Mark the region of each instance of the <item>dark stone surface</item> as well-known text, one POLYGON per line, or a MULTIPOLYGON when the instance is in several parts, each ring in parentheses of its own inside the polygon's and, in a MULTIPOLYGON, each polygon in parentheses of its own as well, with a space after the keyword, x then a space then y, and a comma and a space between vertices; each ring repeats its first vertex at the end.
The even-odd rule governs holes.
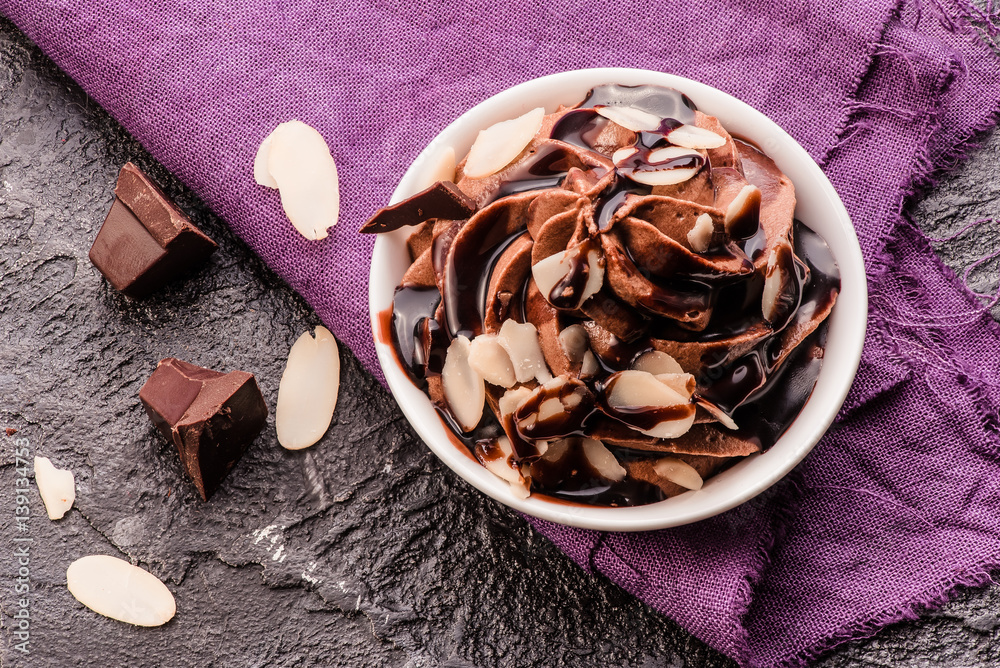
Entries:
MULTIPOLYGON (((202 503, 182 473, 176 453, 153 429, 136 396, 160 357, 173 356, 219 370, 244 369, 256 374, 272 412, 287 350, 298 335, 318 322, 314 314, 210 212, 7 22, 0 20, 0 427, 19 430, 13 438, 0 435, 0 664, 14 666, 164 665, 177 666, 729 666, 733 664, 602 578, 586 575, 513 512, 475 492, 437 461, 414 435, 388 395, 343 348, 343 386, 334 424, 319 445, 297 454, 281 449, 274 438, 273 418, 210 503, 202 503), (110 203, 117 170, 129 159, 143 167, 221 247, 207 266, 145 302, 133 302, 114 292, 87 261, 87 251, 110 203), (113 554, 136 561, 166 581, 178 601, 177 617, 161 629, 134 628, 94 614, 77 603, 65 588, 65 569, 72 560, 90 553, 113 554), (60 522, 50 522, 34 489, 28 533, 19 533, 14 522, 14 438, 27 438, 31 451, 75 472, 78 489, 76 505, 60 522), (14 537, 31 537, 31 655, 25 658, 13 648, 14 537)), ((831 666, 997 665, 1000 661, 1000 588, 972 592, 921 620, 890 628, 870 641, 847 645, 822 663, 831 666)), ((958 173, 945 179, 913 211, 920 225, 944 237, 975 218, 997 213, 1000 134, 994 134, 958 173)), ((962 268, 1000 245, 996 224, 988 224, 941 248, 947 262, 962 268)), ((971 285, 984 290, 996 288, 995 261, 974 272, 971 285)))

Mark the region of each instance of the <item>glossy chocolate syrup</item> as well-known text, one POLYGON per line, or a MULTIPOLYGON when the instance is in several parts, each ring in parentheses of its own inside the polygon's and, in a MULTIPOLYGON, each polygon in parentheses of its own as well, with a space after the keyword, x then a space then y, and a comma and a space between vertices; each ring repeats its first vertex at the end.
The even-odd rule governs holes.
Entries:
POLYGON ((546 441, 584 434, 588 421, 596 410, 594 394, 584 382, 575 378, 570 378, 566 382, 539 387, 515 412, 513 422, 519 436, 526 441, 546 441), (543 404, 550 401, 560 403, 561 407, 559 412, 545 419, 537 419, 543 404))
MULTIPOLYGON (((797 274, 799 299, 794 316, 760 342, 753 350, 735 361, 708 367, 706 374, 711 382, 699 383, 699 394, 732 416, 738 407, 755 402, 762 412, 778 411, 778 407, 773 405, 773 389, 780 386, 778 393, 787 392, 787 388, 774 382, 775 367, 780 351, 781 333, 791 325, 809 318, 811 314, 826 307, 839 291, 839 271, 827 244, 813 231, 796 221, 794 229, 796 255, 804 262, 806 270, 797 274)), ((784 398, 785 403, 799 401, 800 408, 811 391, 811 384, 804 397, 784 398)), ((814 368, 817 375, 821 361, 809 361, 805 366, 814 368)), ((780 365, 779 370, 787 370, 795 355, 780 365)), ((764 439, 762 443, 766 448, 774 444, 764 439)), ((808 347, 805 340, 795 351, 808 347)), ((821 326, 825 333, 826 321, 821 326)))
POLYGON ((555 123, 550 134, 550 138, 582 148, 590 150, 595 148, 597 139, 601 133, 610 121, 602 116, 592 109, 578 109, 567 113, 555 123))
POLYGON ((451 338, 463 335, 471 338, 482 333, 485 310, 485 295, 494 269, 503 251, 527 230, 520 230, 511 235, 503 236, 498 233, 499 226, 480 225, 455 239, 453 252, 449 251, 445 264, 445 292, 443 296, 447 328, 451 338))
MULTIPOLYGON (((661 500, 664 494, 654 485, 630 479, 615 484, 603 479, 590 466, 579 447, 572 447, 558 462, 539 457, 545 442, 585 435, 591 417, 602 413, 642 431, 666 421, 688 417, 695 405, 665 408, 608 406, 606 398, 616 372, 629 368, 638 355, 654 348, 652 338, 708 343, 761 327, 761 298, 765 278, 751 266, 766 248, 765 232, 759 226, 754 234, 730 243, 731 247, 711 250, 745 258, 746 275, 699 275, 682 255, 665 260, 663 270, 653 274, 639 267, 626 251, 624 270, 639 272, 653 287, 638 309, 617 303, 640 324, 628 342, 604 332, 602 346, 590 346, 600 364, 596 376, 539 390, 502 427, 489 409, 473 434, 462 434, 446 409, 438 409, 460 442, 480 460, 504 456, 495 439, 505 432, 510 435, 515 459, 532 472, 532 491, 574 503, 605 505, 636 505, 661 500), (657 316, 661 313, 696 315, 712 310, 703 330, 695 332, 674 320, 657 316), (533 419, 546 401, 559 401, 565 409, 544 420, 533 419)), ((810 395, 820 369, 827 328, 826 321, 789 354, 783 347, 785 334, 829 306, 839 290, 839 272, 825 241, 798 221, 793 222, 794 250, 800 261, 792 266, 794 290, 784 295, 789 303, 752 350, 736 359, 705 360, 704 372, 697 379, 696 396, 730 415, 739 426, 737 435, 768 449, 788 427, 810 395)), ((461 247, 447 254, 464 222, 458 222, 435 241, 434 263, 436 271, 446 270, 444 308, 436 288, 399 287, 394 304, 392 335, 399 359, 415 382, 423 386, 425 376, 439 372, 449 342, 460 333, 470 337, 481 333, 490 278, 503 251, 526 231, 505 235, 488 226, 462 236, 461 247), (447 315, 445 327, 434 318, 443 311, 447 315)), ((665 144, 663 135, 681 123, 694 123, 693 105, 677 92, 651 87, 604 86, 594 90, 581 107, 626 102, 666 118, 659 132, 637 134, 639 152, 630 169, 642 169, 643 156, 665 144)), ((557 145, 544 147, 500 185, 500 195, 560 186, 571 166, 568 152, 557 145)), ((547 296, 560 310, 560 326, 581 322, 589 330, 596 325, 580 314, 572 297, 585 287, 590 269, 582 251, 563 280, 547 296)), ((591 109, 570 111, 553 127, 552 138, 590 150, 608 121, 591 109)), ((631 194, 648 195, 652 189, 618 175, 595 200, 594 219, 599 232, 610 230, 612 215, 631 194)), ((523 321, 527 281, 502 304, 507 316, 523 321)), ((620 461, 662 458, 664 454, 607 445, 620 461)))
MULTIPOLYGON (((662 500, 664 496, 659 488, 648 483, 627 478, 619 482, 613 482, 604 478, 594 469, 585 456, 578 438, 572 442, 562 457, 554 461, 540 458, 530 464, 533 494, 540 493, 571 502, 592 505, 619 507, 642 505, 662 500)), ((622 449, 611 448, 620 462, 633 458, 622 449)))
MULTIPOLYGON (((733 362, 708 368, 699 381, 698 393, 731 415, 740 427, 738 435, 759 444, 763 451, 772 446, 792 421, 810 395, 822 363, 821 353, 827 329, 826 321, 775 370, 773 365, 781 331, 765 339, 750 353, 733 362)), ((615 339, 611 355, 596 355, 600 369, 596 377, 580 384, 590 391, 582 392, 574 384, 571 390, 586 397, 576 409, 537 424, 534 428, 515 427, 524 442, 511 441, 519 457, 530 457, 535 450, 529 442, 585 434, 587 421, 595 412, 596 403, 602 404, 603 412, 639 429, 650 429, 664 420, 683 418, 680 407, 657 409, 642 407, 611 409, 603 399, 609 388, 604 384, 613 373, 629 368, 636 358, 653 347, 648 338, 626 343, 615 339)), ((397 291, 393 316, 393 345, 414 381, 423 387, 425 374, 434 371, 419 368, 421 359, 434 359, 439 374, 449 340, 441 335, 428 347, 422 334, 429 328, 445 333, 433 318, 440 297, 435 288, 401 288, 397 291)), ((664 498, 656 486, 630 479, 616 484, 578 473, 569 487, 539 483, 532 488, 537 492, 578 503, 623 506, 650 503, 664 498)), ((839 289, 839 273, 828 247, 819 236, 797 221, 795 225, 796 254, 808 265, 810 281, 803 289, 799 312, 804 316, 827 305, 839 289)), ((463 436, 446 411, 439 409, 459 439, 474 453, 476 442, 491 439, 504 432, 491 412, 485 410, 483 421, 472 434, 463 436)), ((536 412, 543 400, 567 394, 560 390, 539 394, 533 404, 522 406, 517 414, 536 412)), ((660 459, 663 453, 647 453, 608 446, 619 457, 660 459)), ((721 334, 711 332, 701 335, 707 339, 721 334)), ((759 308, 759 299, 751 301, 759 308)))
POLYGON ((424 333, 428 320, 432 320, 441 298, 438 290, 434 288, 399 286, 395 292, 393 302, 391 335, 392 342, 400 362, 411 378, 422 389, 425 385, 424 380, 427 370, 427 357, 424 344, 424 333))
POLYGON ((593 88, 585 99, 577 108, 591 108, 605 106, 627 106, 642 110, 664 119, 672 119, 685 124, 694 124, 696 107, 689 98, 678 91, 654 85, 630 86, 609 84, 593 88))
POLYGON ((569 268, 564 277, 554 285, 548 296, 548 302, 557 308, 564 309, 578 309, 581 304, 581 297, 584 293, 590 274, 590 253, 599 251, 600 245, 593 239, 586 239, 576 247, 576 254, 569 257, 568 262, 569 268))

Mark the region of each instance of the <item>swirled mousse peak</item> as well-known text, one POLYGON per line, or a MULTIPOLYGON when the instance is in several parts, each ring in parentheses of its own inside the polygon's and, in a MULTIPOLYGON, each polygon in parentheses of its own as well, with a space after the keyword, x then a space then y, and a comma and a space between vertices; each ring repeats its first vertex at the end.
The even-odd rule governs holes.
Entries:
POLYGON ((701 487, 705 478, 774 444, 808 400, 822 363, 827 321, 839 291, 839 270, 826 242, 795 217, 795 191, 791 180, 757 146, 733 136, 679 91, 661 87, 606 85, 592 89, 582 102, 547 114, 537 108, 483 130, 449 182, 439 182, 399 204, 378 211, 362 230, 385 232, 412 225, 407 245, 412 261, 393 297, 391 336, 400 364, 427 394, 464 447, 520 496, 539 493, 575 502, 616 506, 648 503, 701 487))

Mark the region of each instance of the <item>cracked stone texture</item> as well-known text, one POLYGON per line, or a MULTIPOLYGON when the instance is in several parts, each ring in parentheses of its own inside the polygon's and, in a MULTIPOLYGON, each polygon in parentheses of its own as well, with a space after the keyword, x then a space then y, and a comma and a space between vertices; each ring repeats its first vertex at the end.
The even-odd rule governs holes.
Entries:
MULTIPOLYGON (((164 665, 179 666, 525 666, 732 667, 729 661, 606 580, 583 572, 516 514, 476 492, 437 461, 415 436, 390 397, 343 347, 343 387, 333 426, 320 443, 304 452, 290 453, 277 446, 271 415, 268 425, 209 504, 202 503, 182 473, 175 451, 155 432, 137 400, 138 390, 161 357, 174 356, 218 370, 245 369, 256 375, 271 410, 290 343, 319 321, 297 296, 184 187, 9 23, 0 19, 0 426, 17 430, 15 437, 0 436, 0 666, 164 665), (117 171, 129 159, 144 168, 221 247, 205 267, 144 302, 132 302, 111 290, 86 257, 110 204, 117 171), (177 597, 178 616, 165 627, 141 630, 97 615, 77 604, 65 587, 65 569, 72 560, 95 552, 130 558, 164 580, 177 597), (49 522, 33 488, 29 534, 18 533, 14 521, 14 438, 28 439, 31 451, 75 472, 78 490, 75 507, 58 523, 49 522), (31 537, 31 655, 14 650, 13 537, 31 537)), ((838 649, 822 666, 1000 665, 1000 587, 969 592, 935 613, 838 649)), ((912 208, 917 223, 935 237, 947 237, 977 218, 995 215, 1000 194, 1000 133, 993 133, 969 160, 912 208)), ((940 245, 942 257, 958 271, 1000 247, 1000 230, 994 221, 940 245)), ((997 289, 995 259, 971 272, 970 285, 981 292, 997 289)))

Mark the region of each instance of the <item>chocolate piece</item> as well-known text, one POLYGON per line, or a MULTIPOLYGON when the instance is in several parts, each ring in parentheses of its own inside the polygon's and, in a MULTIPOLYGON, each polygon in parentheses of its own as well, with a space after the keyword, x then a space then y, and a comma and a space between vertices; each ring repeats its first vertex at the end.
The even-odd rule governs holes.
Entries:
POLYGON ((268 411, 260 390, 252 374, 242 371, 223 373, 204 368, 173 358, 160 360, 157 368, 140 390, 140 399, 154 424, 164 436, 176 446, 183 465, 204 500, 210 497, 264 426, 268 411))
POLYGON ((89 254, 90 260, 116 289, 133 298, 141 298, 147 296, 188 269, 205 261, 218 246, 195 226, 137 166, 127 162, 121 169, 115 190, 116 198, 94 242, 89 254))
POLYGON ((476 204, 461 191, 454 183, 440 181, 425 190, 394 205, 380 209, 360 229, 360 233, 379 233, 392 231, 408 225, 415 225, 433 219, 452 219, 459 220, 468 218, 477 210, 476 204))

